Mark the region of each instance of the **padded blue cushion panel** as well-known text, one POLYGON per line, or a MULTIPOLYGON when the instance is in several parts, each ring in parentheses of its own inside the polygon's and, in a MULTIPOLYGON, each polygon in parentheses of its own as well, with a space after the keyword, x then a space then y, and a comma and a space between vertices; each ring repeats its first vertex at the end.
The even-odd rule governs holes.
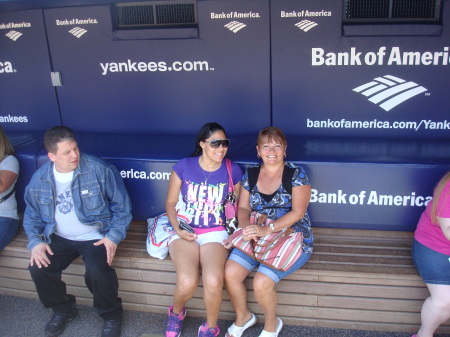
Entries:
MULTIPOLYGON (((312 138, 288 137, 287 160, 305 162, 377 163, 386 164, 416 164, 439 165, 450 165, 450 141, 444 140, 407 140, 385 139, 355 138, 346 139, 336 138, 312 138)), ((194 150, 195 136, 121 135, 85 134, 77 133, 77 140, 81 150, 108 159, 164 161, 175 162, 184 157, 190 156, 194 150)), ((243 163, 252 163, 258 161, 256 149, 256 135, 254 136, 232 136, 228 154, 230 159, 243 163)), ((43 160, 47 160, 47 155, 44 149, 42 154, 43 160)))
POLYGON ((347 139, 335 138, 303 138, 288 137, 288 145, 287 156, 288 160, 331 162, 370 163, 403 164, 429 164, 450 165, 450 141, 446 140, 411 140, 389 139, 351 138, 347 139))
POLYGON ((43 132, 8 132, 7 134, 15 150, 17 159, 19 160, 20 170, 18 180, 16 184, 16 197, 19 212, 23 212, 25 208, 25 203, 23 197, 25 188, 37 168, 36 157, 42 148, 43 146, 43 132))
MULTIPOLYGON (((194 151, 195 147, 196 135, 190 136, 171 136, 149 135, 126 135, 94 134, 80 133, 76 132, 76 137, 79 148, 83 152, 93 154, 105 159, 115 159, 135 161, 147 160, 145 161, 175 162, 182 158, 190 156, 194 151)), ((245 162, 252 162, 257 160, 256 153, 256 136, 238 136, 236 137, 231 137, 231 143, 229 148, 228 157, 236 161, 245 162)), ((43 147, 38 159, 40 167, 48 158, 46 151, 43 147)))
MULTIPOLYGON (((288 136, 287 161, 294 162, 305 167, 313 186, 313 197, 310 206, 311 215, 314 226, 390 230, 414 230, 417 220, 424 208, 426 198, 431 196, 434 185, 445 172, 450 169, 450 147, 445 141, 411 141, 356 139, 313 138, 303 139, 288 136)), ((163 213, 169 175, 174 164, 180 159, 191 155, 194 149, 195 136, 116 135, 91 134, 76 134, 80 150, 97 155, 109 161, 117 167, 124 180, 132 202, 134 219, 141 220, 163 213)), ((259 161, 256 155, 256 135, 230 137, 231 141, 228 157, 240 164, 242 169, 259 161)), ((46 152, 43 148, 38 158, 39 166, 48 161, 46 152)))
MULTIPOLYGON (((115 165, 123 177, 133 205, 133 217, 137 220, 144 220, 151 216, 164 212, 164 206, 168 183, 168 175, 171 171, 172 167, 179 159, 190 156, 194 152, 196 136, 121 135, 76 133, 77 142, 81 151, 99 156, 115 165)), ((228 157, 243 164, 243 167, 256 162, 255 137, 246 137, 232 138, 228 157)), ((46 151, 43 147, 37 158, 38 167, 49 161, 46 151)))

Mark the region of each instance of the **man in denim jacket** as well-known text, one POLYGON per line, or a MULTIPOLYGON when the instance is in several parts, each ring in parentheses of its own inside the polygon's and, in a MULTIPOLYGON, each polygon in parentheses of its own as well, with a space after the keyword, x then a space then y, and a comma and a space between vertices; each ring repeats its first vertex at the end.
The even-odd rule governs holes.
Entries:
POLYGON ((50 161, 36 171, 25 191, 26 207, 23 224, 29 240, 28 248, 31 252, 31 256, 29 269, 40 299, 44 306, 53 310, 53 316, 44 329, 47 336, 58 336, 63 333, 67 323, 77 315, 75 296, 66 293, 66 285, 61 279, 61 274, 77 256, 82 256, 86 267, 85 279, 86 285, 93 295, 93 305, 104 320, 101 337, 120 336, 123 310, 121 300, 118 296, 118 280, 115 271, 111 266, 118 244, 124 239, 131 220, 131 203, 122 179, 114 166, 94 156, 80 153, 73 131, 67 127, 57 126, 47 131, 44 140, 50 161))

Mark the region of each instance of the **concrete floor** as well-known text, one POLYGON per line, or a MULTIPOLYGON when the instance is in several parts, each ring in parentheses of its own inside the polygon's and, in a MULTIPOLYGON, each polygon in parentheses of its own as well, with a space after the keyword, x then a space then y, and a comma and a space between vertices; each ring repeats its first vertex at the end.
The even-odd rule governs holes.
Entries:
MULTIPOLYGON (((0 295, 0 337, 28 337, 43 336, 44 327, 52 315, 51 310, 44 308, 38 300, 0 295)), ((166 321, 166 315, 146 313, 145 312, 125 311, 121 337, 157 337, 164 336, 166 321)), ((329 337, 411 337, 409 333, 380 332, 368 331, 335 329, 295 326, 285 326, 280 335, 284 337, 299 337, 329 337)), ((103 321, 97 315, 93 307, 78 305, 79 315, 75 320, 69 323, 62 337, 85 337, 100 336, 103 321)), ((205 321, 200 318, 193 318, 188 316, 185 320, 182 333, 182 337, 197 337, 198 327, 205 321)), ((258 337, 262 329, 262 324, 257 324, 245 332, 244 337, 258 337)), ((218 323, 221 330, 220 336, 224 336, 228 326, 233 322, 222 320, 218 323)))

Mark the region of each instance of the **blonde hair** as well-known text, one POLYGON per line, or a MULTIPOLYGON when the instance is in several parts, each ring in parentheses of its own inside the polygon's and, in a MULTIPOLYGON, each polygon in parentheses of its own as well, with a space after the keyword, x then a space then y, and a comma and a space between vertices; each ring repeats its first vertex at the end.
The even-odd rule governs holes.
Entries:
POLYGON ((0 161, 4 160, 6 156, 15 154, 14 149, 12 145, 3 128, 0 125, 0 161))
POLYGON ((436 225, 438 224, 437 217, 437 207, 439 199, 440 198, 444 188, 449 181, 450 179, 450 171, 446 173, 446 174, 437 184, 433 194, 433 201, 431 211, 431 222, 436 225))

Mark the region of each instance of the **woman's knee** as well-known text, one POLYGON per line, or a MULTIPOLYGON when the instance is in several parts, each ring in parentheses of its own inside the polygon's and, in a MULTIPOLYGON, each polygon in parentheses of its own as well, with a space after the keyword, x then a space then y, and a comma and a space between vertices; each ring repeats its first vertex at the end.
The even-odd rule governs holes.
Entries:
POLYGON ((243 267, 234 261, 230 260, 228 260, 225 266, 224 279, 226 284, 239 284, 243 282, 247 277, 249 272, 243 267))
POLYGON ((427 286, 430 292, 430 298, 429 298, 434 306, 441 309, 446 311, 450 310, 450 286, 448 285, 443 285, 427 284, 427 286))
POLYGON ((229 262, 227 262, 225 266, 224 274, 224 278, 225 282, 229 283, 231 282, 235 282, 236 276, 236 275, 233 271, 233 266, 230 266, 229 262))
POLYGON ((276 283, 270 278, 266 275, 261 273, 256 273, 256 274, 253 280, 253 285, 254 291, 256 295, 263 295, 269 293, 271 293, 274 289, 276 285, 276 283))
POLYGON ((223 273, 219 274, 215 274, 203 275, 202 279, 204 288, 208 291, 222 291, 224 283, 224 278, 223 273))
POLYGON ((189 294, 193 293, 197 289, 199 280, 199 278, 192 275, 177 275, 177 284, 176 282, 177 291, 183 295, 185 294, 189 294))
POLYGON ((435 308, 441 312, 444 312, 449 314, 450 316, 450 297, 446 296, 431 296, 430 299, 432 304, 435 308))

